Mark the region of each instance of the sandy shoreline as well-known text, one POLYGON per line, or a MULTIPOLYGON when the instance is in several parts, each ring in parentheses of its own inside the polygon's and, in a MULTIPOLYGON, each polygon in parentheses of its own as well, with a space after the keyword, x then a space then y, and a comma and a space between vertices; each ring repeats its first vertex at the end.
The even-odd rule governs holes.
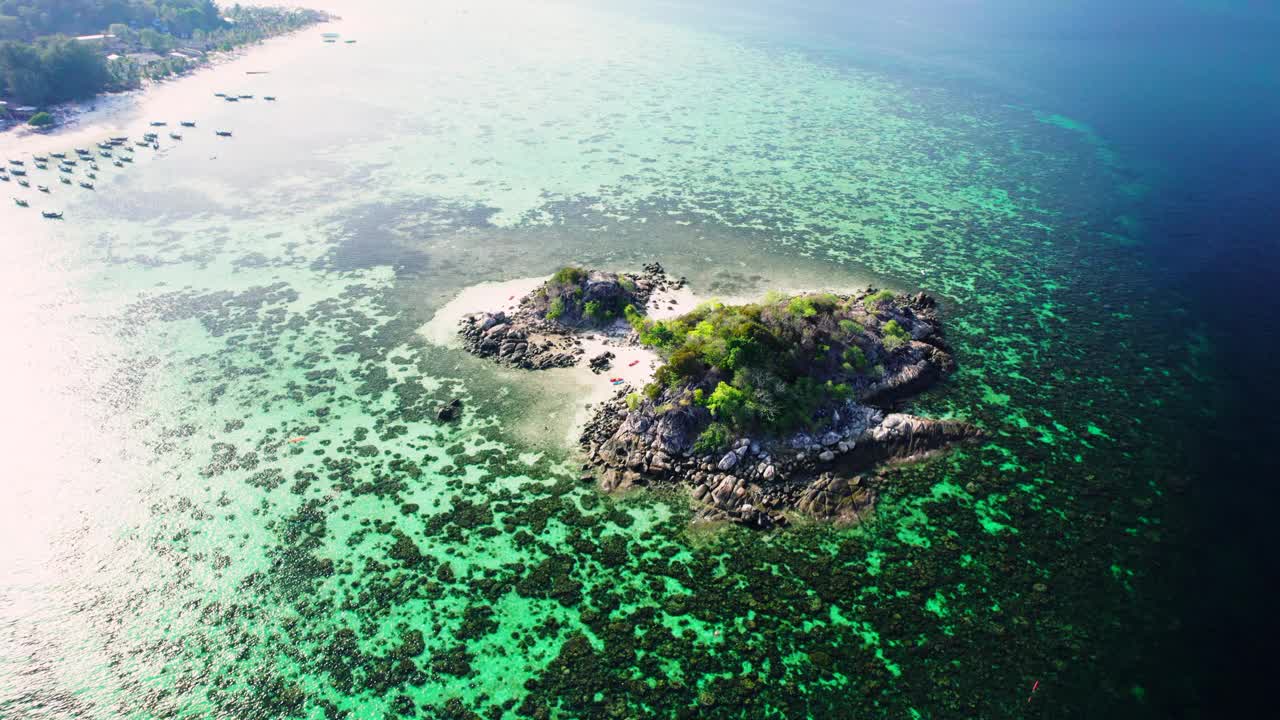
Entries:
POLYGON ((161 80, 146 80, 138 89, 100 94, 86 100, 66 102, 53 106, 48 110, 58 119, 52 128, 37 130, 24 123, 16 123, 0 129, 0 151, 12 157, 19 155, 45 154, 75 146, 93 145, 107 135, 122 135, 142 120, 141 115, 147 103, 163 91, 212 73, 223 66, 233 63, 268 44, 290 40, 310 31, 328 26, 339 19, 335 17, 328 21, 226 51, 210 53, 205 60, 188 73, 161 80))
MULTIPOLYGON (((578 336, 584 352, 582 361, 573 367, 532 371, 514 371, 565 386, 564 408, 572 410, 572 420, 565 429, 564 444, 572 446, 597 405, 608 400, 622 388, 636 392, 652 381, 654 372, 662 363, 660 356, 651 348, 625 342, 631 328, 621 320, 610 328, 578 336), (595 375, 588 366, 587 359, 610 351, 616 355, 609 370, 595 375), (615 385, 616 378, 624 381, 615 385)), ((499 282, 486 282, 466 288, 439 310, 418 332, 429 342, 438 346, 461 349, 464 345, 458 332, 460 323, 465 316, 486 312, 513 311, 518 305, 519 300, 546 281, 547 276, 499 282)), ((703 300, 686 287, 676 290, 659 290, 650 297, 646 309, 648 316, 655 319, 669 318, 689 312, 703 300)))

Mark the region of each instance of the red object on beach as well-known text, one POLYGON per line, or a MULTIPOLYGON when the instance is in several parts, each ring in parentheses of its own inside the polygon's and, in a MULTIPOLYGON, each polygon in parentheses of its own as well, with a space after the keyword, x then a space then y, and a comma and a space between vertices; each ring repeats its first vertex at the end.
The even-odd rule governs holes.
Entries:
POLYGON ((299 436, 288 439, 290 443, 296 443, 304 441, 307 438, 304 436, 299 436))
POLYGON ((1034 694, 1038 688, 1039 684, 1039 680, 1035 680, 1031 689, 1031 692, 1027 698, 1027 702, 1030 703, 1034 694))
POLYGON ((634 360, 627 366, 632 367, 636 365, 641 361, 638 360, 634 360))

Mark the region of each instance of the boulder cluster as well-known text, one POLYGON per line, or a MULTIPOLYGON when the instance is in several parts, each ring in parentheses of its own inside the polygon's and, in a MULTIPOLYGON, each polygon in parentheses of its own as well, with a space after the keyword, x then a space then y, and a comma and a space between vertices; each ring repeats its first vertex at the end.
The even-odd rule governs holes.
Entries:
POLYGON ((700 454, 692 450, 695 424, 686 413, 671 410, 659 415, 628 409, 621 393, 598 411, 579 439, 589 459, 585 467, 607 492, 656 483, 677 483, 686 486, 699 506, 698 517, 709 520, 728 520, 763 529, 787 524, 795 514, 837 522, 858 522, 873 505, 879 477, 867 473, 882 461, 916 459, 948 445, 980 437, 978 429, 962 422, 929 420, 901 413, 888 413, 850 400, 821 433, 797 432, 785 438, 740 438, 720 454, 700 454))

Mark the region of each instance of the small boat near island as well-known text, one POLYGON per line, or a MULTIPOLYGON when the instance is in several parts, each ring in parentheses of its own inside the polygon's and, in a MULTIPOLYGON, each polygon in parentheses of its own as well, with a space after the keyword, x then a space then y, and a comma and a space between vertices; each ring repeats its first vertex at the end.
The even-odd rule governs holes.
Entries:
POLYGON ((118 159, 113 162, 114 167, 123 167, 124 165, 125 164, 118 159))
POLYGON ((346 44, 354 44, 358 41, 357 40, 351 39, 343 41, 346 44))
POLYGON ((25 162, 21 160, 14 160, 10 159, 8 164, 20 167, 25 165, 25 162))
POLYGON ((277 100, 276 96, 267 95, 262 98, 266 101, 273 102, 277 100))
POLYGON ((21 177, 27 174, 25 170, 15 168, 10 171, 13 176, 21 177))
POLYGON ((110 138, 111 142, 119 144, 119 143, 123 143, 128 141, 128 136, 115 136, 110 138))
POLYGON ((113 156, 111 151, 107 150, 102 150, 104 151, 100 151, 99 155, 104 158, 109 158, 113 156))
POLYGON ((66 158, 67 154, 62 152, 56 152, 54 153, 50 153, 50 157, 61 159, 66 158))
POLYGON ((99 170, 99 166, 96 162, 92 162, 89 164, 89 168, 94 171, 99 170))
POLYGON ((170 138, 176 140, 182 140, 182 134, 175 132, 170 132, 169 135, 170 138))
POLYGON ((90 190, 94 190, 95 188, 94 184, 90 182, 85 181, 81 181, 79 184, 82 188, 90 190))
POLYGON ((43 155, 34 155, 33 160, 38 163, 44 162, 48 162, 48 157, 43 155))
POLYGON ((64 159, 61 164, 63 166, 73 167, 78 165, 79 160, 75 159, 64 159))
POLYGON ((222 92, 216 92, 218 93, 214 93, 215 97, 220 97, 224 98, 227 97, 227 94, 222 92))
POLYGON ((0 173, 0 181, 8 182, 10 181, 10 177, 6 174, 0 173))
POLYGON ((133 163, 133 158, 128 156, 121 156, 118 160, 118 162, 129 163, 133 163))
POLYGON ((193 128, 197 126, 195 121, 181 121, 180 124, 183 127, 193 128))
POLYGON ((255 96, 251 94, 240 94, 242 95, 238 95, 239 99, 253 99, 255 96))
POLYGON ((216 131, 216 135, 222 137, 232 137, 232 132, 223 130, 216 131))
POLYGON ((225 99, 228 102, 238 102, 240 98, 233 96, 226 96, 225 99))
POLYGON ((110 150, 115 146, 109 142, 101 142, 96 145, 101 150, 110 150))
POLYGON ((43 170, 49 169, 47 163, 41 162, 37 162, 35 165, 36 169, 43 170))
POLYGON ((72 181, 68 178, 60 175, 59 179, 63 184, 70 185, 72 181))
POLYGON ((48 194, 50 191, 49 187, 44 185, 38 185, 37 188, 38 191, 48 194))
POLYGON ((42 211, 42 216, 47 219, 63 219, 63 213, 59 211, 42 211))
POLYGON ((90 172, 85 175, 90 179, 93 180, 97 179, 96 173, 90 172))
POLYGON ((19 186, 24 187, 30 187, 29 181, 28 181, 24 179, 20 179, 17 181, 19 186))
POLYGON ((156 127, 162 127, 167 126, 167 121, 152 121, 149 126, 156 127))
POLYGON ((18 198, 13 198, 14 202, 20 207, 29 207, 28 201, 18 198))

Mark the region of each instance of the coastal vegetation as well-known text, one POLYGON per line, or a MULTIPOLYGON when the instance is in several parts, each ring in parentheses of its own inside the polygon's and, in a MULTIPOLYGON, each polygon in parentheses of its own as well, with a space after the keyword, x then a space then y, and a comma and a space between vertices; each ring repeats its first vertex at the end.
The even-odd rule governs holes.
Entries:
POLYGON ((31 107, 87 98, 102 92, 135 89, 144 82, 183 73, 203 63, 208 52, 225 51, 326 20, 327 16, 317 11, 235 5, 224 10, 209 0, 0 0, 0 95, 31 107))
POLYGON ((637 300, 635 294, 637 288, 635 278, 627 275, 601 272, 592 272, 573 266, 567 266, 559 270, 535 292, 533 300, 536 309, 548 320, 570 327, 601 327, 611 324, 623 316, 625 308, 632 306, 637 300))
MULTIPOLYGON (((707 409, 714 420, 699 438, 699 446, 711 450, 728 442, 732 435, 759 432, 778 434, 812 426, 824 408, 841 404, 876 382, 883 371, 881 364, 892 352, 910 341, 910 333, 893 317, 880 318, 879 304, 825 293, 790 296, 772 293, 757 303, 732 306, 717 302, 705 303, 686 315, 668 320, 650 320, 630 305, 623 312, 643 343, 656 349, 667 361, 656 371, 654 382, 645 388, 644 396, 672 407, 700 406, 707 409)), ((869 298, 891 299, 892 295, 877 294, 869 298)))

